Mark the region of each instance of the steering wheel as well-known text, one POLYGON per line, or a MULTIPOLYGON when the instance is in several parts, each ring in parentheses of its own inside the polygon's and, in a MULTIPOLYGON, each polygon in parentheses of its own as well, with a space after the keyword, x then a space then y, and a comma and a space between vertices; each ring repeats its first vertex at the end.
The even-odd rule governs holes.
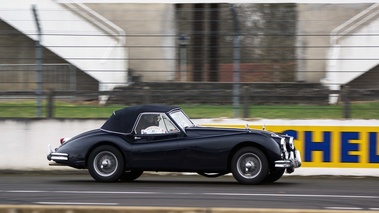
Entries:
POLYGON ((147 128, 142 130, 142 134, 161 134, 166 133, 166 130, 160 127, 156 126, 149 126, 151 127, 147 127, 147 128))

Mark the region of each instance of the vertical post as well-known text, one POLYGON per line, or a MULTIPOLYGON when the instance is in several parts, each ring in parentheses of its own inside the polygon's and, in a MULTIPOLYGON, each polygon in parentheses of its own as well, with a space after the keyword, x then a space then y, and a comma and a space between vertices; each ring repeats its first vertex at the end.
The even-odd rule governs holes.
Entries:
POLYGON ((37 104, 36 115, 38 117, 42 117, 42 58, 43 56, 41 43, 42 39, 41 27, 40 26, 37 10, 35 5, 32 5, 32 9, 35 21, 37 31, 36 50, 36 60, 37 68, 36 72, 37 80, 36 79, 37 86, 36 93, 37 97, 37 101, 36 106, 37 104))
POLYGON ((48 96, 47 107, 47 117, 48 119, 52 119, 54 116, 54 92, 53 90, 49 90, 48 96))
POLYGON ((192 30, 192 34, 191 38, 192 42, 192 49, 193 47, 192 53, 193 81, 199 82, 203 81, 204 58, 204 22, 205 18, 204 15, 205 11, 204 8, 204 4, 199 3, 201 4, 194 4, 193 13, 192 30))
POLYGON ((239 28, 239 23, 236 10, 235 5, 231 5, 231 10, 233 18, 234 31, 233 54, 233 99, 234 117, 237 118, 239 117, 240 99, 240 38, 239 33, 240 35, 239 28))
POLYGON ((179 43, 180 53, 179 51, 180 57, 180 81, 184 82, 187 81, 187 47, 189 43, 190 37, 186 35, 183 34, 179 36, 179 43))
POLYGON ((250 96, 249 92, 250 92, 249 86, 244 86, 243 89, 243 118, 249 118, 250 116, 250 96))
POLYGON ((219 16, 220 14, 219 9, 219 5, 221 4, 215 3, 211 3, 213 4, 209 4, 210 9, 209 12, 209 25, 208 46, 209 50, 208 55, 208 61, 209 65, 208 74, 208 80, 212 82, 218 82, 219 80, 219 16))
POLYGON ((349 119, 351 117, 350 114, 350 99, 349 95, 350 91, 349 90, 349 86, 344 86, 342 90, 343 107, 343 115, 345 119, 349 119))
POLYGON ((144 102, 146 104, 150 104, 151 102, 151 98, 150 87, 146 86, 144 88, 143 86, 144 102))

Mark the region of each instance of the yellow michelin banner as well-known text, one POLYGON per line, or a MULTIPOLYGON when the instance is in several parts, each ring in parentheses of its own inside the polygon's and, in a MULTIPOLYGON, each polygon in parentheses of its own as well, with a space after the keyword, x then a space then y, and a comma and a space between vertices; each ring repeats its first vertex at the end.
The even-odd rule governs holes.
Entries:
MULTIPOLYGON (((352 168, 379 168, 379 127, 351 126, 267 126, 267 130, 269 131, 287 134, 294 137, 296 147, 301 153, 303 162, 302 166, 307 167, 352 168)), ((213 124, 205 126, 212 126, 238 128, 245 128, 244 125, 213 124)), ((262 129, 262 126, 249 126, 250 129, 262 129)))

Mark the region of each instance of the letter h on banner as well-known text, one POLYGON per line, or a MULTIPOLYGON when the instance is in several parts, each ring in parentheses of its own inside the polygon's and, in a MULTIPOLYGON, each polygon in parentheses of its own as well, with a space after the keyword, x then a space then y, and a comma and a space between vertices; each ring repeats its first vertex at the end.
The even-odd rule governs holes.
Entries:
POLYGON ((330 162, 331 160, 331 132, 323 132, 323 140, 325 141, 317 142, 313 141, 313 132, 309 131, 307 131, 303 134, 305 134, 305 154, 304 156, 305 162, 312 162, 312 155, 313 151, 322 151, 323 153, 323 162, 330 162))

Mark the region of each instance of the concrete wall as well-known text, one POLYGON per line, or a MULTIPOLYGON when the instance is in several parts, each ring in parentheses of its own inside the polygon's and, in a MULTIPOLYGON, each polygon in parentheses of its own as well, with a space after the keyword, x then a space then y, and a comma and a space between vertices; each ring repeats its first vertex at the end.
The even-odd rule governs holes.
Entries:
POLYGON ((105 122, 102 120, 0 120, 0 126, 1 130, 0 135, 0 169, 31 170, 35 169, 39 170, 44 169, 49 169, 48 162, 46 157, 48 144, 51 144, 53 148, 59 146, 59 140, 63 137, 70 137, 85 131, 100 127, 105 122))
MULTIPOLYGON (((47 158, 46 157, 48 144, 51 144, 52 148, 59 146, 59 139, 62 137, 71 137, 88 130, 99 128, 106 120, 82 120, 78 119, 72 120, 0 120, 0 170, 75 170, 67 167, 49 167, 47 158)), ((204 125, 211 124, 226 125, 239 125, 248 123, 251 128, 260 128, 264 123, 269 130, 271 126, 285 126, 294 128, 312 126, 337 126, 342 128, 358 128, 363 127, 376 128, 379 124, 379 120, 272 120, 264 119, 260 120, 248 121, 236 119, 194 119, 195 123, 204 125)), ((346 168, 328 168, 302 167, 296 170, 292 175, 356 175, 379 176, 379 171, 376 164, 363 168, 356 167, 346 168)))

